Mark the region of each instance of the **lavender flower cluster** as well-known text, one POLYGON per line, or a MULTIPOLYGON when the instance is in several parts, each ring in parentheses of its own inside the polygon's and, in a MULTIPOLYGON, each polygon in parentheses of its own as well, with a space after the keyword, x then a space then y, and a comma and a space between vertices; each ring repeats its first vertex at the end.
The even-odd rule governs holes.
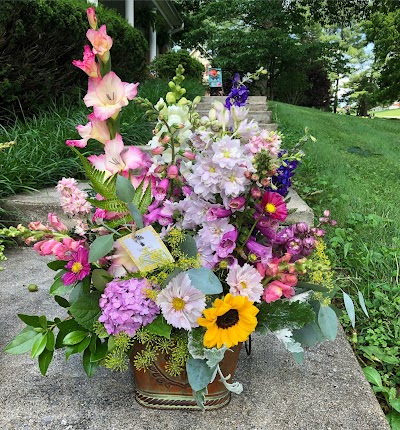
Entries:
POLYGON ((152 322, 160 312, 159 308, 153 300, 146 296, 145 290, 150 288, 146 280, 133 278, 125 281, 115 280, 107 284, 107 286, 99 301, 100 307, 102 311, 99 321, 104 323, 104 326, 108 334, 113 335, 124 332, 133 337, 137 329, 152 322))

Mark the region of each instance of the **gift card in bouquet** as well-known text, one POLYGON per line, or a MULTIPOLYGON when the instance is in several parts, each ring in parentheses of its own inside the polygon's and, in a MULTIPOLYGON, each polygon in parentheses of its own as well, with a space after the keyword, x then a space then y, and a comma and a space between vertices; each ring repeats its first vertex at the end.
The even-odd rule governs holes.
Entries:
POLYGON ((118 241, 126 251, 141 272, 145 272, 150 271, 167 264, 174 262, 174 259, 157 232, 156 232, 152 226, 148 226, 118 240, 118 241))

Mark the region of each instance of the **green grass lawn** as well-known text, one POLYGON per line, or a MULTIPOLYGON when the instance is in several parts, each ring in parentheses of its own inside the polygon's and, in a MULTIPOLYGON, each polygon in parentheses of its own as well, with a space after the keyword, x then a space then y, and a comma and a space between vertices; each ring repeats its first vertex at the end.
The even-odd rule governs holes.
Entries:
POLYGON ((372 113, 374 117, 399 117, 400 119, 400 108, 398 109, 394 109, 379 111, 375 112, 371 112, 371 115, 372 113))
MULTIPOLYGON (((357 303, 357 289, 363 292, 371 318, 365 317, 359 305, 356 305, 357 324, 354 332, 346 316, 342 319, 350 341, 362 365, 372 366, 380 372, 384 385, 398 391, 396 402, 400 402, 400 253, 400 122, 340 115, 274 102, 269 105, 273 111, 280 130, 287 137, 284 141, 286 146, 296 142, 304 133, 304 128, 309 127, 311 134, 317 138, 317 143, 308 142, 305 146, 306 158, 297 172, 295 185, 300 194, 314 210, 316 217, 321 216, 322 209, 330 209, 333 218, 338 221, 338 227, 330 231, 326 237, 330 257, 337 272, 337 284, 351 295, 357 303)), ((400 421, 400 415, 382 395, 377 394, 386 413, 392 412, 388 419, 400 421)), ((391 422, 393 429, 400 429, 391 422)))

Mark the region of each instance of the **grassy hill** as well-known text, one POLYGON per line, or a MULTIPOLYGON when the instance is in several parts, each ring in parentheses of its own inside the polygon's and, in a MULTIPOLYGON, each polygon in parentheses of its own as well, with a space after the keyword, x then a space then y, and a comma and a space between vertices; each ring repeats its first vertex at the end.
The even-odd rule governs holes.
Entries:
MULTIPOLYGON (((364 315, 359 305, 356 305, 356 330, 353 330, 348 320, 342 319, 354 350, 363 366, 372 366, 378 370, 385 386, 399 393, 400 383, 400 163, 400 122, 376 118, 372 119, 338 115, 305 108, 274 102, 270 104, 280 129, 286 137, 285 144, 297 142, 304 133, 304 128, 309 127, 311 134, 317 138, 317 143, 308 142, 305 146, 306 157, 297 174, 296 189, 320 217, 323 209, 331 209, 332 217, 338 221, 338 227, 330 231, 325 239, 328 245, 329 255, 337 272, 336 283, 357 301, 357 290, 361 290, 366 300, 369 318, 364 315)), ((393 429, 398 429, 394 423, 400 423, 400 411, 395 410, 393 404, 400 401, 399 394, 391 403, 379 392, 377 395, 393 429)))
POLYGON ((391 109, 389 110, 378 111, 371 113, 376 117, 396 117, 400 119, 400 109, 391 109))

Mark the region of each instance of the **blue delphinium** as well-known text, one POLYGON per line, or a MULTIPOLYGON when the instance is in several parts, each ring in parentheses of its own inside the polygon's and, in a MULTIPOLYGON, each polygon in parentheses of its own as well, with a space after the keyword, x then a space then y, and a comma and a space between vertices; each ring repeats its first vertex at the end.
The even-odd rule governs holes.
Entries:
POLYGON ((272 178, 272 183, 274 187, 269 189, 279 193, 280 195, 285 196, 287 195, 288 191, 292 184, 291 180, 299 163, 299 160, 294 160, 284 159, 285 154, 288 152, 284 150, 279 153, 278 157, 282 159, 282 165, 277 169, 276 173, 272 178))
POLYGON ((247 99, 249 95, 249 91, 247 87, 242 83, 239 73, 236 73, 232 81, 232 87, 230 92, 225 102, 225 106, 228 110, 233 106, 245 106, 247 99))

